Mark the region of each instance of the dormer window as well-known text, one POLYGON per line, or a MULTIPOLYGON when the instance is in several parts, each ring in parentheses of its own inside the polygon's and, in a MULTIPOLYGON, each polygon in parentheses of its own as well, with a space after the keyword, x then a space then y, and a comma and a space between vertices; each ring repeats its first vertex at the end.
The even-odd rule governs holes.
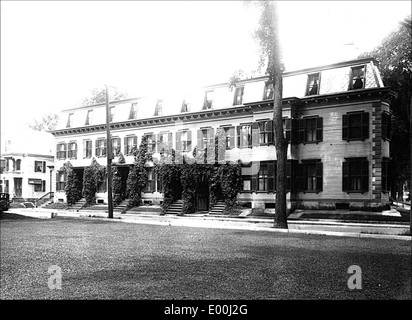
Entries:
POLYGON ((73 115, 75 114, 71 113, 68 115, 68 119, 67 122, 66 127, 69 128, 73 126, 73 115))
POLYGON ((132 102, 131 107, 129 115, 129 119, 137 119, 137 103, 133 103, 132 102))
POLYGON ((316 74, 312 74, 308 75, 307 88, 306 92, 306 96, 319 94, 319 93, 320 73, 314 73, 316 74))
POLYGON ((210 91, 206 91, 205 94, 203 109, 211 109, 213 104, 214 92, 213 90, 208 90, 210 91))
POLYGON ((181 112, 189 112, 190 110, 190 102, 189 104, 185 98, 182 102, 181 112))
POLYGON ((350 77, 349 90, 363 89, 365 86, 365 66, 360 66, 356 67, 352 67, 351 70, 350 77))
POLYGON ((163 114, 162 108, 163 106, 163 101, 164 100, 161 99, 157 100, 155 110, 154 116, 162 116, 163 114))
POLYGON ((242 87, 236 87, 234 98, 233 105, 241 105, 243 102, 244 86, 240 86, 242 87))
POLYGON ((85 125, 90 125, 92 124, 93 110, 88 110, 86 118, 85 125))
POLYGON ((266 100, 273 99, 274 91, 273 85, 268 83, 266 83, 265 86, 264 95, 263 100, 266 100))

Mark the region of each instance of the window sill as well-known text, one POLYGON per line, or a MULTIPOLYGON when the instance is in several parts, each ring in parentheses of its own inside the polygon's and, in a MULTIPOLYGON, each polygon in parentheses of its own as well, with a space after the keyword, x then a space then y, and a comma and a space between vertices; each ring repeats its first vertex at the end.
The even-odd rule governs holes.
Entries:
POLYGON ((305 144, 303 145, 310 144, 316 144, 316 145, 320 143, 320 142, 324 142, 321 140, 319 141, 311 141, 303 142, 299 142, 299 144, 305 144))
POLYGON ((357 141, 366 142, 364 141, 370 138, 352 138, 350 139, 343 139, 343 140, 348 142, 348 143, 352 141, 357 141))
POLYGON ((312 194, 317 194, 323 191, 321 190, 307 190, 303 191, 299 191, 305 194, 307 193, 312 194))
POLYGON ((369 191, 356 190, 353 190, 349 191, 343 191, 346 192, 347 194, 354 193, 358 193, 363 194, 368 192, 369 191))

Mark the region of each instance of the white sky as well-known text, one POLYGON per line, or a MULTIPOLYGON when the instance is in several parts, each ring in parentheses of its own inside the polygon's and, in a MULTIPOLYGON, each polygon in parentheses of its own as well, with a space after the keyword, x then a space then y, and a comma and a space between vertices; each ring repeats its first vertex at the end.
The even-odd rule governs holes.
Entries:
MULTIPOLYGON (((89 95, 91 89, 107 84, 128 93, 130 97, 142 96, 149 92, 162 92, 179 88, 226 82, 236 69, 249 71, 257 65, 256 46, 251 36, 257 17, 255 12, 238 1, 27 1, 1 1, 1 131, 6 132, 32 122, 34 117, 72 107, 83 98, 89 95)), ((357 58, 359 53, 372 49, 411 12, 411 1, 280 1, 280 28, 283 54, 286 70, 292 70, 357 58)))

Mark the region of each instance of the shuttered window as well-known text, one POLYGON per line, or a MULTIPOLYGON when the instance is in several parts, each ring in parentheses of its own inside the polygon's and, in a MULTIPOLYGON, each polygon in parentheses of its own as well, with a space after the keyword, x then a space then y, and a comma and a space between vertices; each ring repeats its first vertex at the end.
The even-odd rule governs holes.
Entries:
POLYGON ((311 117, 309 118, 303 118, 298 120, 298 127, 299 143, 313 143, 311 142, 317 143, 323 140, 323 117, 311 117))
POLYGON ((213 148, 215 145, 215 140, 214 129, 212 128, 205 128, 197 131, 197 145, 199 149, 199 150, 203 151, 204 149, 208 147, 213 148))
POLYGON ((156 191, 156 179, 155 174, 153 168, 148 168, 147 171, 147 181, 145 189, 145 192, 150 192, 152 193, 156 191))
POLYGON ((77 143, 75 142, 69 142, 68 145, 68 158, 71 159, 76 159, 77 157, 77 143))
POLYGON ((190 129, 185 131, 178 131, 176 134, 176 151, 185 152, 190 152, 192 147, 192 137, 190 129))
POLYGON ((258 122, 259 134, 259 145, 263 146, 266 145, 273 145, 274 139, 273 124, 273 120, 267 120, 265 121, 260 121, 258 122))
POLYGON ((58 160, 66 159, 66 150, 67 144, 65 143, 60 143, 58 144, 57 145, 57 153, 56 155, 58 160))
POLYGON ((97 141, 96 139, 95 155, 98 157, 102 157, 106 156, 106 139, 98 139, 97 141))
POLYGON ((121 150, 121 139, 119 137, 115 137, 111 139, 111 143, 112 159, 120 154, 121 150))
POLYGON ((83 140, 83 158, 91 158, 92 156, 92 141, 90 140, 83 140))
POLYGON ((369 163, 366 158, 346 158, 342 165, 342 190, 347 193, 354 192, 359 192, 363 193, 369 191, 369 163))
POLYGON ((126 136, 124 139, 124 149, 125 155, 133 155, 133 153, 137 148, 137 136, 133 135, 131 136, 126 136))
POLYGON ((252 146, 252 125, 250 124, 245 124, 236 127, 237 131, 237 143, 239 148, 251 148, 252 146))
POLYGON ((391 133, 391 116, 388 112, 384 112, 383 111, 381 120, 382 122, 382 139, 390 141, 391 133))
POLYGON ((160 133, 157 135, 158 151, 159 153, 163 154, 165 150, 169 150, 169 152, 172 148, 172 134, 171 132, 168 132, 164 133, 160 133))
POLYGON ((355 112, 353 113, 348 113, 343 115, 342 120, 342 136, 343 140, 351 141, 352 140, 364 140, 369 138, 369 112, 355 112))
POLYGON ((318 159, 314 160, 303 160, 301 164, 299 164, 298 169, 298 190, 304 192, 315 192, 317 193, 323 190, 323 166, 322 162, 318 159))

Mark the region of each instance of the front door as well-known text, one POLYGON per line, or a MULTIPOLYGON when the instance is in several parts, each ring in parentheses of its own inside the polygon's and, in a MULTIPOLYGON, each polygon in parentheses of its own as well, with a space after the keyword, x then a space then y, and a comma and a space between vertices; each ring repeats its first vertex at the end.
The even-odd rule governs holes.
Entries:
POLYGON ((14 178, 14 189, 15 197, 22 197, 22 178, 14 178))
POLYGON ((208 184, 206 183, 201 183, 198 188, 197 194, 196 197, 196 206, 197 211, 209 211, 209 191, 208 184))

